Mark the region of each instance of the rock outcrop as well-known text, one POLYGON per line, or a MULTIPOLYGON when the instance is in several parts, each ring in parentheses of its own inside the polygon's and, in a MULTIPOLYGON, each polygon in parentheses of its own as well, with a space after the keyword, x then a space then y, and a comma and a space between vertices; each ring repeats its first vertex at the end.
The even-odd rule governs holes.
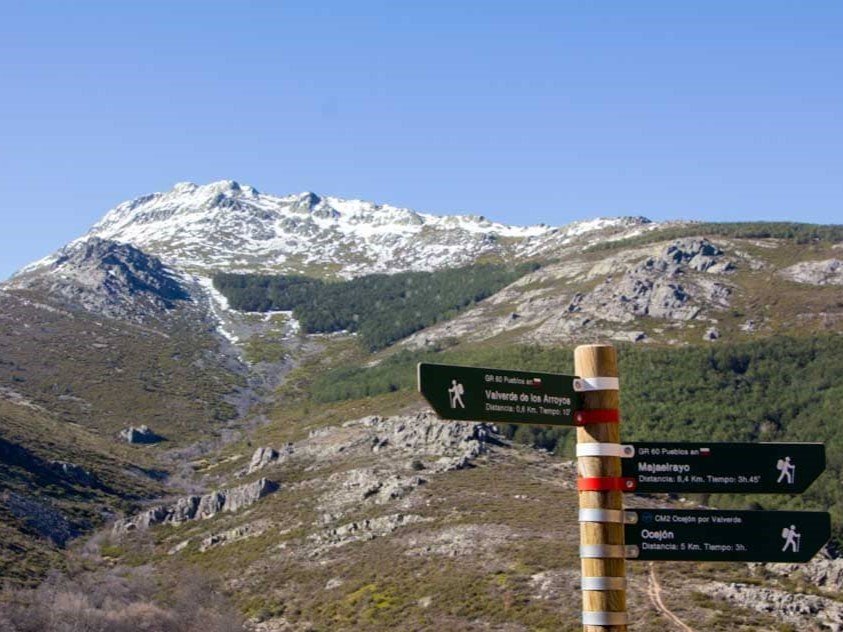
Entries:
POLYGON ((836 259, 829 259, 829 260, 805 262, 799 263, 779 271, 782 276, 795 282, 814 285, 843 285, 843 261, 836 259))
POLYGON ((823 590, 843 592, 843 558, 831 556, 830 550, 826 549, 809 562, 804 564, 769 564, 763 565, 764 568, 778 575, 789 577, 799 574, 812 584, 823 590))
POLYGON ((162 441, 163 437, 154 432, 146 425, 142 425, 137 427, 131 426, 119 432, 120 437, 130 444, 153 444, 162 441))
POLYGON ((282 460, 294 452, 293 444, 289 443, 280 451, 270 447, 260 447, 255 450, 250 461, 246 474, 251 474, 271 464, 282 460))
POLYGON ((215 491, 208 494, 182 497, 173 503, 156 507, 143 512, 129 519, 118 522, 114 527, 114 532, 120 534, 161 524, 178 524, 188 521, 209 518, 221 512, 236 512, 255 503, 265 496, 278 490, 279 484, 264 478, 257 481, 232 488, 215 491))
POLYGON ((444 471, 463 468, 469 465, 471 461, 485 451, 489 442, 498 442, 496 428, 488 424, 468 422, 454 422, 444 423, 431 413, 424 412, 411 416, 384 418, 376 416, 365 418, 359 422, 373 432, 371 440, 372 450, 376 452, 391 447, 407 454, 419 457, 430 456, 440 457, 432 464, 434 471, 444 471))
POLYGON ((843 632, 843 603, 832 599, 815 595, 799 594, 753 585, 737 583, 712 583, 700 588, 702 592, 715 598, 719 598, 749 609, 768 614, 803 629, 813 629, 829 630, 833 632, 843 632), (807 624, 815 627, 808 628, 807 624))
POLYGON ((386 536, 401 527, 421 522, 427 522, 431 519, 412 514, 397 513, 349 523, 309 536, 308 540, 315 546, 310 555, 315 556, 326 549, 340 547, 355 542, 369 540, 386 536))
POLYGON ((263 534, 269 527, 268 523, 264 521, 252 522, 221 532, 212 534, 203 538, 199 546, 199 550, 203 552, 216 547, 225 545, 245 539, 263 534))
POLYGON ((190 294, 181 280, 156 257, 147 254, 134 246, 96 237, 84 241, 74 242, 58 252, 52 264, 31 273, 24 272, 12 280, 11 286, 16 288, 41 289, 71 305, 97 314, 143 323, 152 314, 159 314, 176 307, 179 303, 190 299, 190 294))
POLYGON ((735 265, 725 259, 721 249, 705 239, 678 240, 667 246, 658 254, 631 268, 619 278, 610 276, 590 294, 576 294, 568 307, 568 313, 584 312, 595 318, 616 322, 630 322, 637 317, 646 316, 665 320, 686 321, 697 317, 704 304, 726 305, 730 291, 727 286, 721 283, 699 282, 688 277, 690 271, 711 274, 721 274, 732 270, 735 265))

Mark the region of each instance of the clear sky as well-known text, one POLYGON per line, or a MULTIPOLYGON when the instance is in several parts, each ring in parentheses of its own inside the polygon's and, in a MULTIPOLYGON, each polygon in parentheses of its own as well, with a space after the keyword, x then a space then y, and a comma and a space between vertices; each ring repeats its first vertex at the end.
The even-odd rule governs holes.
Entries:
POLYGON ((107 210, 126 198, 168 189, 176 182, 233 179, 277 195, 303 191, 388 202, 434 213, 474 212, 503 222, 560 224, 592 216, 641 214, 654 219, 682 218, 722 220, 778 219, 843 223, 843 2, 762 0, 564 1, 268 1, 0 2, 0 278, 81 234, 107 210))

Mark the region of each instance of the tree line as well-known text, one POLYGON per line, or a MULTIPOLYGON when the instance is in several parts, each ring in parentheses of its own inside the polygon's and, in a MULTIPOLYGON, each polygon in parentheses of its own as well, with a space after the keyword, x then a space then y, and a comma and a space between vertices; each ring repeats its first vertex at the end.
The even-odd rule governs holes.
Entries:
POLYGON ((716 236, 730 238, 761 239, 770 238, 787 240, 799 244, 805 244, 819 242, 833 244, 843 242, 843 225, 826 225, 791 222, 698 222, 689 226, 685 225, 654 230, 640 235, 615 241, 602 242, 590 247, 589 250, 596 251, 644 245, 659 241, 684 238, 693 235, 712 237, 716 236))
POLYGON ((345 281, 328 282, 299 275, 218 274, 214 278, 214 287, 226 297, 233 308, 244 311, 292 311, 305 333, 328 333, 346 331, 358 333, 365 347, 371 351, 381 349, 424 328, 452 317, 470 305, 490 296, 527 273, 539 268, 537 263, 512 266, 493 264, 479 264, 431 272, 410 272, 368 275, 345 281))

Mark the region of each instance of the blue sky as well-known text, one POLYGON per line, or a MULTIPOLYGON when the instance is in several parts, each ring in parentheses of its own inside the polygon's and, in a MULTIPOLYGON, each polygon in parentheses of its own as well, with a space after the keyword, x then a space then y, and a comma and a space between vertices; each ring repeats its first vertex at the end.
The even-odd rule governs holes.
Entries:
POLYGON ((431 2, 147 2, 0 2, 0 181, 1 187, 0 278, 85 232, 104 212, 121 201, 187 180, 199 183, 230 178, 276 194, 305 191, 386 202, 437 213, 472 212, 505 222, 558 224, 599 215, 643 215, 656 219, 682 218, 724 220, 778 219, 843 223, 843 4, 839 2, 729 1, 431 2))

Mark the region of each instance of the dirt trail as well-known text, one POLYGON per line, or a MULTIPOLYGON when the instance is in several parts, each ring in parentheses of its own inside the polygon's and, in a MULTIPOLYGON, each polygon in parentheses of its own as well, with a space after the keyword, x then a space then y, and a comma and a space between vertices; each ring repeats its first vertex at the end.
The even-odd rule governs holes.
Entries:
POLYGON ((654 565, 651 561, 647 592, 651 602, 658 612, 664 616, 684 632, 697 632, 686 624, 666 606, 661 597, 661 586, 658 581, 654 565))

